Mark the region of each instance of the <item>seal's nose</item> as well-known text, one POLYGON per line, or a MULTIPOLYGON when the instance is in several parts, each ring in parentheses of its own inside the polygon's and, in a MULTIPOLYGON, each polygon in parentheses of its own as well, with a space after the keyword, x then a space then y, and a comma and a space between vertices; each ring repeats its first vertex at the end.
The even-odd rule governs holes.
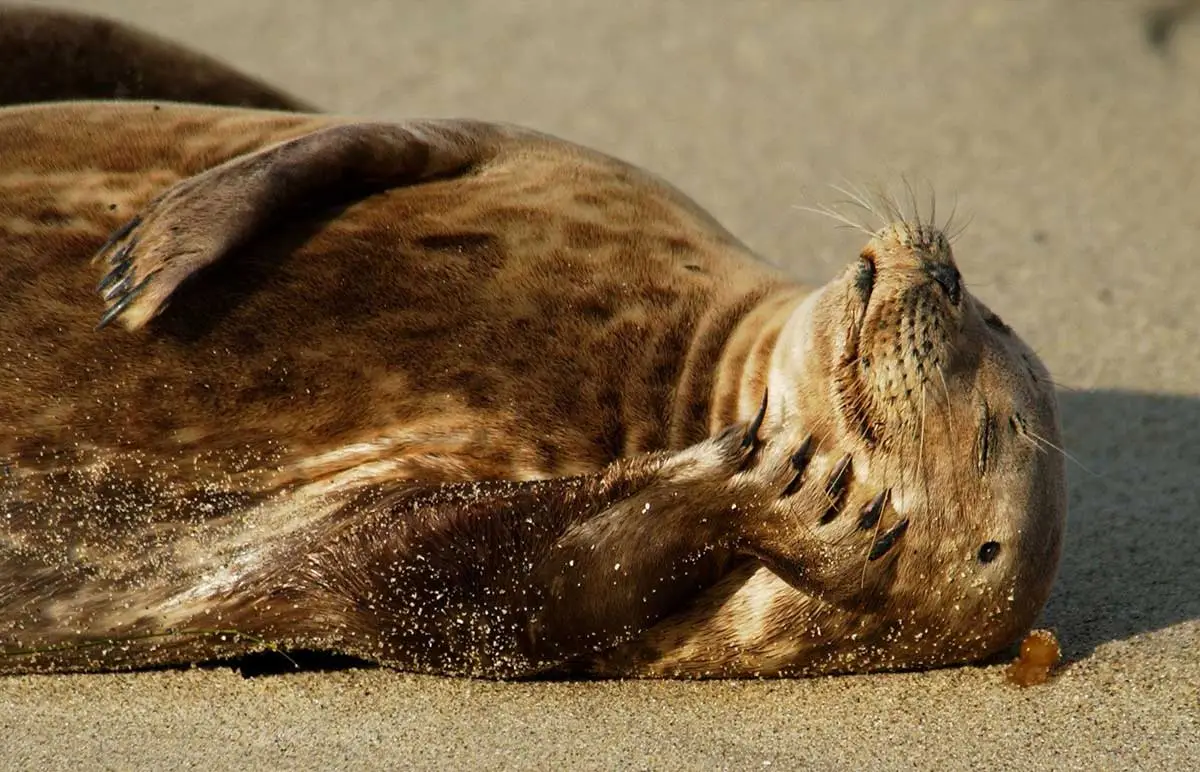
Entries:
POLYGON ((961 275, 957 268, 950 262, 931 260, 927 258, 922 261, 922 267, 927 274, 944 289, 952 304, 958 305, 961 299, 961 275))

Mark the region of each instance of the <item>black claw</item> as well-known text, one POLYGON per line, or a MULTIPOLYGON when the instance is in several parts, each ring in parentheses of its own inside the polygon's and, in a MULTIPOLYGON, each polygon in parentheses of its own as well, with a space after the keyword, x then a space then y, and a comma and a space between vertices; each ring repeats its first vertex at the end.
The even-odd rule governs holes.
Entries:
POLYGON ((129 290, 133 280, 132 276, 128 274, 123 274, 113 283, 109 286, 102 289, 101 295, 103 300, 110 301, 117 296, 127 292, 129 290))
POLYGON ((137 239, 132 239, 115 252, 108 258, 108 262, 115 268, 121 265, 131 263, 130 253, 137 243, 137 239))
POLYGON ((131 296, 127 295, 118 300, 116 303, 109 307, 99 320, 95 328, 98 331, 106 327, 123 312, 132 300, 131 296))
POLYGON ((129 305, 135 300, 145 286, 147 282, 144 281, 117 299, 107 310, 101 317, 96 326, 95 330, 100 330, 104 328, 124 312, 129 305))
POLYGON ((910 521, 906 518, 891 529, 878 537, 871 549, 867 560, 874 561, 884 556, 896 543, 903 535, 906 531, 910 521))
MULTIPOLYGON (((130 254, 135 245, 136 241, 131 241, 120 248, 109 258, 110 268, 108 272, 101 280, 97 286, 97 291, 102 293, 111 292, 113 286, 119 284, 130 275, 130 269, 133 263, 133 259, 130 254)), ((108 295, 103 299, 108 300, 120 292, 115 290, 112 295, 108 295)))
POLYGON ((98 283, 96 287, 97 292, 102 293, 125 276, 128 268, 132 262, 126 262, 113 267, 98 283))
POLYGON ((791 456, 790 462, 796 473, 784 490, 782 496, 786 497, 794 494, 800 487, 803 481, 804 473, 810 460, 813 437, 810 433, 803 441, 800 446, 791 456))
POLYGON ((751 464, 761 445, 761 439, 758 434, 764 421, 768 403, 766 391, 764 395, 760 409, 748 427, 741 443, 741 448, 748 452, 742 467, 744 470, 751 464))
POLYGON ((111 248, 117 242, 126 236, 141 223, 141 216, 137 215, 114 231, 106 241, 101 246, 97 251, 97 254, 101 254, 111 248))
POLYGON ((790 459, 792 467, 798 472, 802 472, 806 469, 810 459, 813 437, 810 433, 802 442, 799 448, 793 454, 790 459))
POLYGON ((833 469, 827 481, 825 490, 829 505, 826 511, 819 520, 822 525, 828 524, 835 519, 841 508, 851 476, 849 472, 852 457, 848 455, 842 458, 833 469))
POLYGON ((764 397, 760 409, 749 426, 740 446, 745 449, 755 447, 760 443, 758 434, 764 420, 767 407, 767 396, 764 391, 764 397))
POLYGON ((884 491, 876 495, 864 508, 860 517, 858 525, 859 528, 865 530, 873 529, 878 523, 883 510, 888 491, 884 491))

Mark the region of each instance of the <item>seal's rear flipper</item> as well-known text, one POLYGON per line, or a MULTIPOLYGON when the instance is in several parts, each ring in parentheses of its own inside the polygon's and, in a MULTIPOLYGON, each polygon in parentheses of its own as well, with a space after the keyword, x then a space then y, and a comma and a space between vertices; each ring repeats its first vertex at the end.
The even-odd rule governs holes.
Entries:
POLYGON ((103 327, 117 320, 129 330, 139 329, 161 311, 180 283, 243 245, 277 219, 304 206, 343 196, 468 174, 496 157, 506 142, 539 136, 532 132, 490 123, 462 120, 424 120, 400 124, 354 123, 334 126, 239 157, 173 185, 149 203, 140 214, 116 232, 95 256, 106 271, 97 288, 108 307, 97 326, 103 327))

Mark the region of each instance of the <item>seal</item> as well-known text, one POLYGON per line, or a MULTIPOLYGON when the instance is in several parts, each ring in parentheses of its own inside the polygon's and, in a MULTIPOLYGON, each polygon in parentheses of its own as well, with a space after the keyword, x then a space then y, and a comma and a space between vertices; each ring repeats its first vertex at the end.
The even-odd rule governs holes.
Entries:
POLYGON ((0 97, 0 104, 9 104, 90 99, 165 100, 295 111, 313 111, 313 106, 246 75, 206 55, 185 48, 152 34, 106 18, 64 10, 0 4, 0 97))
POLYGON ((632 677, 728 677, 810 675, 931 667, 981 660, 1021 639, 1041 610, 1056 572, 1067 505, 1054 388, 1035 354, 964 286, 943 227, 893 210, 845 271, 820 288, 805 287, 748 250, 684 194, 647 172, 589 149, 520 127, 460 119, 373 123, 346 118, 182 104, 73 102, 0 109, 0 346, 0 670, 9 672, 106 670, 203 661, 267 649, 321 649, 419 672, 510 678, 552 673, 632 677))

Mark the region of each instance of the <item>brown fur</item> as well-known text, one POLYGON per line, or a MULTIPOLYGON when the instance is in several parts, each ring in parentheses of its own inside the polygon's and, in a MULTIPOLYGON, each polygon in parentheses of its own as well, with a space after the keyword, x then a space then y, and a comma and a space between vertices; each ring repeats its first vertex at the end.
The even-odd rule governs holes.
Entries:
POLYGON ((0 100, 0 104, 9 104, 86 99, 115 99, 188 101, 208 104, 299 111, 313 109, 300 100, 249 77, 205 55, 184 48, 146 32, 104 18, 57 9, 0 5, 0 100))
POLYGON ((191 661, 269 647, 312 646, 357 654, 402 668, 506 677, 555 670, 613 675, 716 676, 810 674, 943 665, 982 658, 1021 637, 1042 606, 1055 572, 1065 510, 1062 459, 1043 448, 1059 441, 1052 387, 1033 354, 963 287, 941 231, 911 218, 885 225, 846 274, 811 292, 751 254, 684 195, 645 172, 590 150, 520 128, 462 120, 373 125, 334 118, 178 105, 79 103, 0 110, 0 278, 7 292, 0 310, 0 512, 0 670, 92 670, 191 661))

